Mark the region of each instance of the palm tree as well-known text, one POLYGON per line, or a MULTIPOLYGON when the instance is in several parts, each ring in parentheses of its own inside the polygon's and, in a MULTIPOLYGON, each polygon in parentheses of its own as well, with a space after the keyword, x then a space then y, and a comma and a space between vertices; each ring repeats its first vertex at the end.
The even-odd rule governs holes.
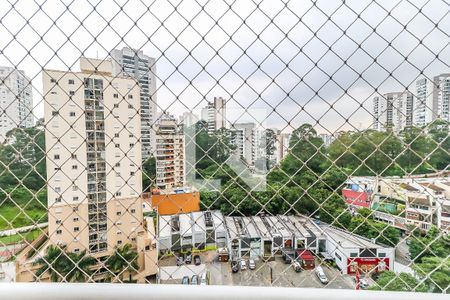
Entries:
POLYGON ((92 273, 91 267, 96 264, 96 259, 90 255, 86 255, 86 250, 85 250, 78 254, 76 253, 69 253, 69 257, 70 259, 68 264, 66 268, 67 273, 66 276, 66 280, 69 282, 86 282, 89 277, 92 273))
POLYGON ((138 253, 132 248, 131 244, 127 244, 120 248, 116 248, 115 253, 107 259, 105 263, 108 269, 118 277, 120 282, 124 281, 123 280, 123 275, 125 271, 129 271, 129 280, 131 283, 132 277, 132 273, 137 271, 139 267, 138 262, 138 253))
POLYGON ((64 279, 66 273, 68 262, 70 261, 67 254, 64 250, 65 247, 55 246, 48 246, 45 256, 38 259, 32 264, 40 266, 35 273, 35 279, 39 279, 44 273, 48 273, 52 282, 58 282, 64 279))

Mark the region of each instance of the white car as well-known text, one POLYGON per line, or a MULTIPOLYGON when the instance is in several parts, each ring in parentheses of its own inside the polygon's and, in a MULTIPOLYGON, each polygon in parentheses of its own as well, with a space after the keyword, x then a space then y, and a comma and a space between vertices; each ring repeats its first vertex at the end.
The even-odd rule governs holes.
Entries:
POLYGON ((325 274, 324 270, 320 266, 315 269, 315 273, 318 278, 322 284, 326 284, 328 283, 328 279, 325 274))
POLYGON ((245 270, 247 269, 247 265, 246 260, 241 260, 240 263, 240 268, 241 270, 245 270))
POLYGON ((250 270, 254 270, 256 268, 256 264, 254 259, 250 259, 249 262, 249 268, 250 270))
MULTIPOLYGON (((367 289, 369 286, 369 284, 367 280, 362 278, 360 279, 359 280, 359 288, 362 289, 367 289)), ((356 283, 356 279, 355 277, 355 281, 356 283)))

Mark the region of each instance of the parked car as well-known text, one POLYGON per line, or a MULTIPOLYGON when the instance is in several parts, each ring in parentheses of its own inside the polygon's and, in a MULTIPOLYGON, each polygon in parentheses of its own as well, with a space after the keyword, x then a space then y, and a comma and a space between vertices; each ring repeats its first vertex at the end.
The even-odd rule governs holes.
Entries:
POLYGON ((284 259, 284 263, 287 264, 291 264, 293 261, 291 256, 287 255, 286 255, 284 259))
POLYGON ((233 260, 232 262, 231 260, 231 269, 233 273, 237 273, 239 271, 238 262, 233 260))
POLYGON ((205 271, 207 272, 202 273, 200 277, 200 285, 209 285, 209 271, 205 271))
POLYGON ((199 283, 199 279, 198 275, 193 275, 191 278, 191 285, 198 285, 199 283))
POLYGON ((256 268, 256 264, 254 259, 249 259, 249 268, 250 270, 254 270, 256 268))
POLYGON ((194 258, 194 264, 197 265, 197 266, 201 264, 201 259, 199 255, 195 255, 194 258))
MULTIPOLYGON (((360 289, 367 289, 369 286, 369 284, 367 280, 363 278, 360 278, 359 281, 359 285, 360 289)), ((356 284, 357 283, 356 278, 355 276, 354 280, 356 284)))
POLYGON ((242 259, 240 262, 240 269, 242 270, 246 270, 247 268, 247 264, 246 260, 242 259))
POLYGON ((187 254, 189 255, 186 255, 185 259, 185 263, 187 264, 191 264, 192 262, 192 254, 187 254))
POLYGON ((189 285, 189 276, 184 276, 182 279, 182 284, 185 285, 189 285))
POLYGON ((184 259, 181 255, 177 257, 176 260, 176 265, 179 266, 183 265, 184 263, 184 259))
POLYGON ((297 261, 294 261, 292 264, 292 266, 295 272, 301 272, 302 270, 301 264, 297 261))
POLYGON ((320 267, 316 267, 315 272, 316 275, 322 284, 327 284, 328 282, 328 278, 326 276, 324 271, 322 267, 318 266, 320 267))

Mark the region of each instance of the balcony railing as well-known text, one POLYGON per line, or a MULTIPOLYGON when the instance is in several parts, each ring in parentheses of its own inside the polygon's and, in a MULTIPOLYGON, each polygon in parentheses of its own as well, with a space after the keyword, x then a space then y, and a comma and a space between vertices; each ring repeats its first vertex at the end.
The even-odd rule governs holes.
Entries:
POLYGON ((222 286, 157 285, 139 285, 99 283, 95 284, 63 283, 53 284, 42 283, 38 284, 0 284, 0 295, 6 295, 8 300, 47 300, 51 299, 70 300, 117 300, 130 299, 137 300, 160 299, 171 300, 182 299, 191 300, 214 299, 255 300, 334 300, 406 300, 439 300, 449 299, 443 294, 428 294, 405 292, 339 290, 325 289, 262 287, 222 286))

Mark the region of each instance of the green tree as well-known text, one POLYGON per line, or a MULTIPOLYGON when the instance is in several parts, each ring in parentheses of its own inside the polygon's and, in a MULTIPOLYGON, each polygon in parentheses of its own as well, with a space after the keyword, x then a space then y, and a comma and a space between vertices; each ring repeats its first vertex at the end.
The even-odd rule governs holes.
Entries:
POLYGON ((131 244, 126 244, 120 248, 116 248, 114 254, 107 258, 105 262, 107 269, 113 273, 120 282, 123 282, 123 276, 126 271, 129 275, 129 281, 132 282, 132 274, 139 270, 138 259, 138 253, 133 249, 131 244))
POLYGON ((411 291, 422 292, 428 291, 426 285, 420 283, 416 278, 409 274, 403 273, 397 274, 391 271, 386 271, 381 273, 376 280, 376 284, 371 286, 370 289, 373 290, 396 291, 402 291, 407 292, 411 291))
POLYGON ((43 274, 49 274, 51 282, 59 282, 64 280, 67 273, 67 267, 69 264, 69 258, 63 247, 55 246, 52 245, 48 247, 45 255, 34 262, 33 265, 39 266, 34 275, 36 280, 39 280, 43 274))
POLYGON ((440 293, 447 293, 450 286, 450 262, 449 258, 431 257, 424 257, 421 263, 413 265, 413 268, 417 273, 420 277, 425 278, 425 281, 429 287, 430 286, 433 292, 440 293))
POLYGON ((155 186, 156 172, 156 161, 155 157, 152 156, 145 161, 142 166, 142 179, 144 192, 148 192, 152 189, 151 188, 155 186))
POLYGON ((67 262, 65 273, 66 274, 65 279, 69 282, 86 282, 89 278, 92 273, 92 268, 97 262, 95 258, 89 255, 87 255, 86 250, 81 251, 83 252, 77 253, 68 253, 69 258, 67 262))

